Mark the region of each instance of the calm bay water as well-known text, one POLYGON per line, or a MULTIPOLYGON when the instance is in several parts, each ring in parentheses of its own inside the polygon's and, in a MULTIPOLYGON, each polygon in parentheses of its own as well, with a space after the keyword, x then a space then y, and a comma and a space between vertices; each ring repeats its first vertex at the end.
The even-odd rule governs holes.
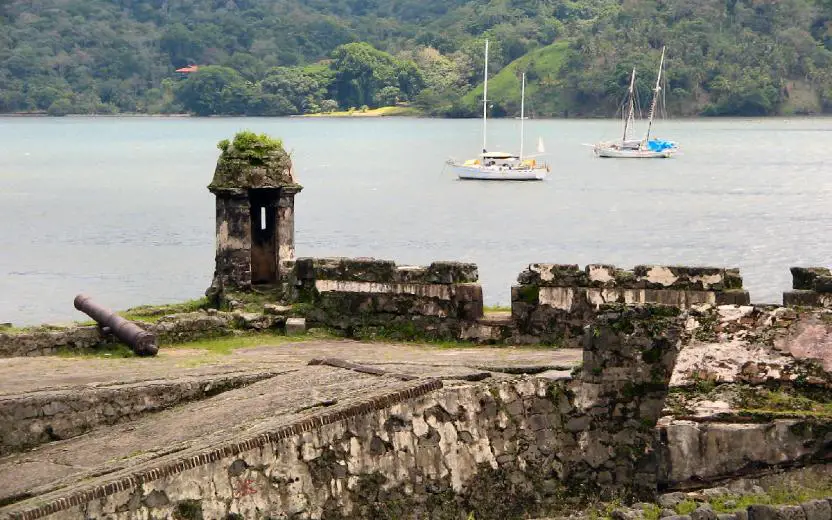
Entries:
MULTIPOLYGON (((528 121, 526 148, 533 151, 539 135, 544 139, 553 169, 550 179, 540 183, 458 182, 444 166, 446 158, 474 156, 482 144, 478 120, 364 119, 312 119, 0 118, 0 320, 23 324, 84 318, 71 305, 75 293, 86 292, 113 309, 200 297, 212 280, 214 245, 214 198, 207 190, 218 153, 214 143, 244 128, 281 137, 294 157, 298 179, 306 188, 297 198, 296 236, 298 256, 369 256, 394 259, 401 264, 421 264, 440 259, 477 262, 488 304, 509 303, 509 289, 519 272, 530 262, 612 263, 624 268, 643 263, 739 266, 755 302, 778 302, 790 283, 789 266, 832 264, 832 119, 662 121, 657 124, 657 137, 680 141, 683 152, 671 160, 637 161, 595 159, 583 144, 618 135, 618 121, 528 121)), ((490 121, 490 149, 517 150, 517 120, 490 121)))

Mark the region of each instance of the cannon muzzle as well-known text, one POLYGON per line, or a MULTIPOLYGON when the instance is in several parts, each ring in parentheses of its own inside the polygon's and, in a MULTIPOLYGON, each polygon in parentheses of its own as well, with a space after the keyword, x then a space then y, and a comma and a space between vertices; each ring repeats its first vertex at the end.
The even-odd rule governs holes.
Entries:
POLYGON ((128 345, 135 354, 141 356, 153 356, 157 354, 158 348, 155 335, 151 332, 145 331, 134 323, 119 316, 114 312, 97 304, 88 295, 78 294, 74 300, 75 308, 86 314, 98 323, 100 327, 109 329, 116 338, 128 345))

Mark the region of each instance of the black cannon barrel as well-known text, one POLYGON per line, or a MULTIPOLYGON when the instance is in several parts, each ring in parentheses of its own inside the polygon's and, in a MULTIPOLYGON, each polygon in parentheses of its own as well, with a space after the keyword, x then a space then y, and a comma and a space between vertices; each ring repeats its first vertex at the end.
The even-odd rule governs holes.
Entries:
POLYGON ((158 350, 155 334, 144 330, 134 323, 119 316, 114 312, 96 303, 87 295, 79 294, 74 299, 74 307, 89 316, 101 326, 109 328, 117 338, 125 343, 139 356, 152 356, 157 354, 158 350))

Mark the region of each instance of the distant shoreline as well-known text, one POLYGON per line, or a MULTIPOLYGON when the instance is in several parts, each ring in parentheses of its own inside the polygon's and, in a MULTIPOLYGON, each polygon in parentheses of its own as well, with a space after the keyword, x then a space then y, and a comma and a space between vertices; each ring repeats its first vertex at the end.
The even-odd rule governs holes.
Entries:
MULTIPOLYGON (((480 116, 455 118, 451 117, 437 117, 426 115, 417 109, 409 107, 382 107, 377 109, 371 109, 364 112, 357 110, 322 113, 272 116, 221 115, 199 116, 185 113, 179 114, 155 114, 133 113, 105 114, 70 114, 63 116, 51 116, 45 113, 0 113, 0 118, 14 118, 85 119, 96 118, 112 119, 116 118, 181 119, 211 119, 234 118, 288 119, 311 118, 335 119, 354 118, 367 118, 372 119, 385 117, 435 119, 440 120, 464 120, 479 119, 480 116)), ((664 118, 663 121, 704 121, 737 120, 768 120, 827 119, 832 118, 832 113, 826 114, 779 115, 759 116, 689 116, 664 118)), ((527 120, 598 121, 620 119, 614 116, 606 117, 579 116, 573 117, 526 117, 527 120)), ((503 117, 490 117, 489 120, 519 120, 518 116, 505 116, 503 117)))

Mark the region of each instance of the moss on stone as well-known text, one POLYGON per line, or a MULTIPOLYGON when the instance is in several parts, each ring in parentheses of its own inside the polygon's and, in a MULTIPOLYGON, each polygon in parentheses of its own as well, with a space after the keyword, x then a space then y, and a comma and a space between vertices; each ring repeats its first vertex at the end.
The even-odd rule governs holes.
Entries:
POLYGON ((532 304, 537 304, 539 300, 539 294, 540 290, 539 286, 535 285, 524 285, 518 287, 518 295, 521 302, 532 304))
POLYGON ((184 500, 178 502, 175 507, 173 513, 173 518, 176 520, 203 520, 203 514, 202 505, 199 500, 184 500))
POLYGON ((272 138, 265 134, 257 134, 246 130, 236 134, 232 141, 224 140, 217 144, 222 153, 218 160, 213 180, 209 186, 211 190, 279 188, 289 186, 296 186, 292 173, 292 164, 290 156, 283 147, 282 141, 272 138))

